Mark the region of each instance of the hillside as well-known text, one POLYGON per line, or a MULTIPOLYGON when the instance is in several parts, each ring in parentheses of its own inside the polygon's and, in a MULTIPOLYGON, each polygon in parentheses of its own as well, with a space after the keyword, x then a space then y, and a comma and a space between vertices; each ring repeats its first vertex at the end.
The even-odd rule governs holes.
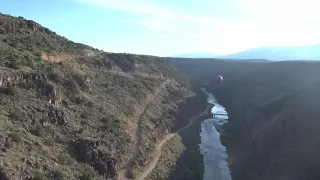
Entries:
POLYGON ((320 175, 318 170, 320 167, 319 145, 318 147, 320 128, 318 118, 320 114, 318 109, 320 100, 318 93, 320 90, 320 63, 313 61, 254 62, 237 63, 229 61, 207 61, 204 65, 199 64, 198 60, 194 60, 189 66, 180 66, 191 75, 196 75, 197 79, 205 78, 206 74, 212 74, 206 78, 212 80, 215 74, 222 74, 225 78, 223 85, 212 84, 209 88, 217 97, 221 104, 225 106, 231 118, 228 123, 224 126, 224 131, 221 136, 222 142, 227 146, 229 158, 229 166, 232 172, 232 176, 234 180, 267 180, 271 179, 278 180, 300 180, 305 179, 312 180, 316 180, 320 179, 320 175), (195 68, 189 68, 196 66, 204 71, 200 74, 196 72, 195 68))
POLYGON ((181 115, 181 108, 187 108, 190 115, 203 111, 202 107, 198 108, 191 108, 193 103, 204 104, 205 99, 197 96, 192 92, 190 79, 184 74, 176 69, 172 68, 168 60, 160 57, 128 54, 107 53, 79 43, 75 43, 63 37, 33 21, 18 17, 0 14, 0 129, 1 154, 0 158, 1 168, 0 179, 116 179, 120 172, 124 171, 127 178, 138 176, 146 162, 153 156, 155 144, 166 134, 181 124, 187 124, 185 116, 181 115))

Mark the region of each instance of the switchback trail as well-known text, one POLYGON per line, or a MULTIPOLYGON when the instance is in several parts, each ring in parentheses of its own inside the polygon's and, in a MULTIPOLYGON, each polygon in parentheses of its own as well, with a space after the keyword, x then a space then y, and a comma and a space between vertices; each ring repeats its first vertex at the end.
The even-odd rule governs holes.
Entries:
POLYGON ((159 95, 161 91, 165 88, 167 84, 171 82, 171 80, 169 79, 164 82, 158 87, 153 95, 149 98, 148 98, 146 103, 140 107, 138 109, 134 119, 134 129, 135 135, 133 147, 133 153, 128 163, 127 163, 119 170, 118 175, 118 180, 128 180, 127 176, 132 167, 133 164, 137 157, 139 153, 139 148, 141 141, 141 122, 140 124, 141 119, 145 113, 146 111, 152 103, 159 95))
POLYGON ((161 156, 161 150, 164 144, 179 133, 185 130, 190 127, 198 120, 199 120, 201 116, 204 116, 209 114, 209 110, 212 108, 208 105, 204 111, 197 115, 191 118, 189 123, 185 126, 174 133, 170 133, 163 138, 156 146, 156 151, 154 157, 148 162, 139 178, 136 179, 139 180, 144 180, 152 171, 156 166, 161 156))

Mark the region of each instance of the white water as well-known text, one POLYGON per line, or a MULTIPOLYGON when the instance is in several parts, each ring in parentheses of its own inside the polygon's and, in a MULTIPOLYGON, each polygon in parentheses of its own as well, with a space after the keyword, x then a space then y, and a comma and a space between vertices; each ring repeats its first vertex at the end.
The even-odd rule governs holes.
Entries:
POLYGON ((227 122, 228 116, 226 111, 224 107, 217 103, 216 98, 211 94, 207 92, 204 88, 203 90, 207 95, 207 99, 208 103, 216 105, 212 109, 213 118, 205 120, 201 123, 201 132, 200 134, 201 138, 200 151, 203 156, 204 166, 204 171, 203 180, 231 180, 230 171, 227 164, 227 157, 226 148, 221 144, 220 139, 220 133, 216 130, 215 126, 222 125, 227 122), (215 114, 226 114, 224 115, 213 115, 215 114))

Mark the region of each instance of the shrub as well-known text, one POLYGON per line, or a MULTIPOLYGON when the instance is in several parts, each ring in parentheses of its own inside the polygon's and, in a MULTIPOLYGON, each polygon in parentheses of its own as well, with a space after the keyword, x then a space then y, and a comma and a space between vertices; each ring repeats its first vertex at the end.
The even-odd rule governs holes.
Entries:
POLYGON ((108 123, 108 117, 103 117, 103 119, 102 117, 100 121, 104 123, 108 123))
POLYGON ((36 172, 33 178, 31 179, 34 180, 47 180, 48 179, 44 174, 40 172, 36 172))
POLYGON ((17 48, 18 46, 18 42, 17 44, 16 40, 14 40, 8 44, 10 45, 10 46, 14 48, 17 48))
POLYGON ((78 85, 83 88, 86 87, 86 83, 84 79, 84 77, 79 74, 75 74, 74 73, 73 78, 78 85))
POLYGON ((23 117, 23 114, 21 113, 19 109, 13 109, 15 110, 11 110, 9 114, 9 118, 16 121, 22 121, 23 117))
POLYGON ((7 67, 10 68, 15 69, 19 69, 20 68, 18 63, 15 59, 14 61, 12 61, 9 63, 8 63, 7 67))
POLYGON ((45 130, 41 124, 39 123, 38 122, 34 128, 33 127, 32 134, 33 134, 37 136, 42 137, 45 135, 45 130))
POLYGON ((96 174, 94 170, 90 168, 84 168, 82 171, 82 175, 78 178, 81 180, 94 180, 96 176, 96 174))
POLYGON ((83 96, 77 95, 78 96, 74 97, 74 101, 78 104, 83 104, 84 102, 83 98, 81 97, 83 96))
POLYGON ((80 123, 82 126, 88 125, 88 122, 85 120, 81 120, 80 123))
POLYGON ((117 119, 109 119, 107 123, 103 124, 102 128, 106 131, 109 132, 117 134, 121 132, 121 128, 123 127, 123 122, 121 120, 117 119))
POLYGON ((58 162, 61 164, 65 165, 69 165, 72 164, 72 160, 70 156, 65 152, 61 153, 60 153, 57 158, 58 158, 58 162))
POLYGON ((88 100, 87 99, 86 106, 87 106, 91 108, 95 105, 94 104, 92 101, 88 100))
POLYGON ((41 52, 37 50, 33 47, 33 51, 35 56, 40 57, 42 56, 42 53, 41 52))
POLYGON ((80 175, 80 180, 94 180, 95 179, 95 175, 94 172, 90 171, 85 171, 81 177, 80 175))
POLYGON ((48 78, 51 80, 56 81, 54 82, 58 83, 62 82, 63 78, 64 77, 62 77, 57 73, 53 70, 50 69, 54 68, 50 66, 50 68, 48 68, 48 78))
POLYGON ((104 106, 103 108, 102 106, 97 109, 102 113, 104 112, 104 106))
POLYGON ((77 93, 80 91, 76 88, 78 88, 76 83, 72 80, 68 79, 66 79, 65 81, 64 79, 63 86, 67 89, 72 91, 70 92, 77 93))
POLYGON ((67 107, 69 106, 69 104, 67 100, 63 99, 62 102, 63 105, 67 107))
MULTIPOLYGON (((1 28, 0 29, 0 34, 5 34, 6 32, 6 30, 1 28)), ((0 23, 1 23, 1 22, 0 21, 0 23)))
POLYGON ((55 179, 60 180, 64 180, 65 178, 65 174, 62 170, 58 169, 60 170, 56 170, 54 173, 54 175, 55 179))
POLYGON ((88 113, 86 112, 83 113, 79 116, 83 119, 87 119, 88 117, 88 113))
POLYGON ((11 141, 6 141, 5 143, 5 147, 8 149, 9 149, 13 146, 12 145, 11 141))
POLYGON ((48 149, 43 147, 41 149, 42 155, 44 155, 46 157, 50 157, 50 154, 48 149))
POLYGON ((14 142, 18 143, 22 142, 22 139, 20 133, 14 132, 15 133, 10 133, 9 136, 12 140, 14 142))
POLYGON ((41 166, 39 162, 36 162, 35 165, 36 168, 39 169, 41 168, 41 166))
POLYGON ((6 89, 8 90, 8 94, 14 96, 17 94, 16 88, 12 86, 10 86, 6 89))
POLYGON ((53 140, 49 138, 45 140, 44 143, 49 146, 54 146, 54 142, 55 144, 54 140, 53 140))
POLYGON ((106 117, 101 118, 101 120, 100 121, 104 123, 112 122, 116 119, 114 115, 109 115, 106 117))
POLYGON ((74 101, 78 104, 85 105, 90 108, 91 108, 95 105, 94 104, 91 100, 84 96, 78 95, 75 97, 74 96, 74 101))
POLYGON ((80 128, 78 131, 79 134, 82 134, 84 132, 84 128, 80 128))

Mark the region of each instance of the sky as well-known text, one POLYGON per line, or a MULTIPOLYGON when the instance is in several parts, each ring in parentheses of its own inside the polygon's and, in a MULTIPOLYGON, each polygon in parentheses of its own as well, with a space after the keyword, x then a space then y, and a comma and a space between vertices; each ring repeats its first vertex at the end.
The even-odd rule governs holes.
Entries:
POLYGON ((320 43, 320 15, 319 6, 316 0, 51 0, 0 0, 0 13, 23 17, 36 21, 42 25, 71 40, 82 43, 110 52, 122 52, 163 56, 169 56, 182 53, 195 52, 209 52, 217 54, 227 54, 239 52, 247 49, 265 46, 299 46, 320 43))

